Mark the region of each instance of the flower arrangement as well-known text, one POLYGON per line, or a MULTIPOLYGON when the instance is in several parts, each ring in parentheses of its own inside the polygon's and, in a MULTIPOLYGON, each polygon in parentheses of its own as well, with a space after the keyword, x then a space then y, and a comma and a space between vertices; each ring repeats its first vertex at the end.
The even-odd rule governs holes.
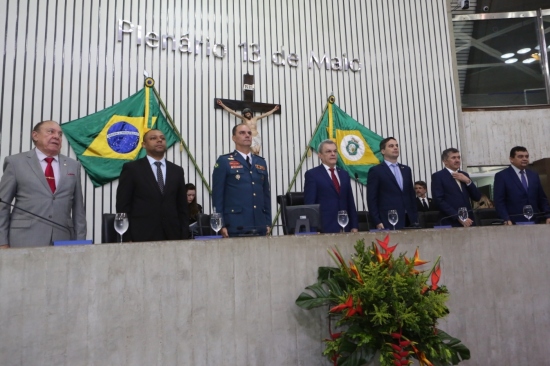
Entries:
POLYGON ((413 258, 408 258, 402 253, 395 258, 393 254, 397 246, 389 246, 389 235, 383 241, 379 240, 370 247, 366 247, 363 239, 354 244, 356 252, 347 264, 337 247, 329 252, 338 267, 319 267, 317 283, 307 287, 314 295, 302 291, 296 301, 297 306, 308 309, 329 305, 329 339, 325 339, 325 349, 323 354, 331 360, 335 366, 358 366, 369 362, 379 351, 381 366, 408 365, 412 363, 411 358, 416 358, 420 364, 430 366, 458 364, 462 360, 470 359, 470 352, 466 346, 437 327, 437 320, 447 315, 449 311, 445 304, 449 296, 448 288, 437 285, 441 276, 440 259, 439 257, 429 272, 421 271, 416 268, 429 262, 421 260, 417 249, 413 258), (333 332, 331 322, 336 319, 336 327, 341 328, 340 332, 333 332))

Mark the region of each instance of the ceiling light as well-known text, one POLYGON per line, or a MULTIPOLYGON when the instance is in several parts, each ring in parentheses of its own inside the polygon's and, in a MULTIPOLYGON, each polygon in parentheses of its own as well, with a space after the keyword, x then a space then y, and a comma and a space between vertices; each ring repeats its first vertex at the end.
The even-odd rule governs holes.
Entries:
POLYGON ((524 54, 530 51, 532 49, 528 48, 523 48, 519 50, 516 52, 519 54, 524 54))
POLYGON ((501 58, 506 59, 511 57, 514 56, 514 53, 507 53, 502 55, 501 54, 501 58))
POLYGON ((507 60, 506 59, 505 63, 510 64, 517 62, 519 60, 516 58, 512 58, 507 60))
POLYGON ((534 58, 530 58, 526 59, 522 61, 524 64, 528 64, 532 63, 536 61, 534 58))

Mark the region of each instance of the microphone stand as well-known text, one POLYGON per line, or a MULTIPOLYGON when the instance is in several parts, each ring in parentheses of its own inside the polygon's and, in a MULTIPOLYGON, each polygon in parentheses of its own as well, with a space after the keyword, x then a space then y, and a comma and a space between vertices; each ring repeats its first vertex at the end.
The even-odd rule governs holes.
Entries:
POLYGON ((69 228, 56 222, 29 211, 27 210, 14 205, 0 198, 0 203, 2 203, 12 207, 15 209, 22 211, 40 219, 48 222, 62 228, 66 230, 71 234, 71 232, 69 228))

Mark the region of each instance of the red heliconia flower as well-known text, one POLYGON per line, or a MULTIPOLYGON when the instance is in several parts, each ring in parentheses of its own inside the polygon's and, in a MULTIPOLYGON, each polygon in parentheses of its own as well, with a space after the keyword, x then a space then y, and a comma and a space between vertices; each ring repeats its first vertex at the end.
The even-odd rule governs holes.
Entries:
POLYGON ((340 312, 348 308, 352 308, 353 304, 353 299, 351 295, 349 295, 349 296, 345 303, 340 304, 335 306, 328 311, 333 313, 340 312))
POLYGON ((353 262, 350 261, 350 269, 355 275, 359 283, 363 284, 363 281, 358 270, 356 266, 353 262))
POLYGON ((345 263, 343 259, 340 255, 337 250, 333 249, 332 250, 333 252, 336 257, 340 263, 344 266, 345 266, 345 263))
POLYGON ((384 239, 383 241, 376 239, 376 240, 381 247, 386 250, 388 249, 389 241, 389 233, 384 239))
POLYGON ((438 283, 440 279, 441 273, 441 269, 439 263, 438 263, 434 269, 431 275, 431 279, 432 287, 431 285, 432 290, 434 290, 438 287, 438 283))

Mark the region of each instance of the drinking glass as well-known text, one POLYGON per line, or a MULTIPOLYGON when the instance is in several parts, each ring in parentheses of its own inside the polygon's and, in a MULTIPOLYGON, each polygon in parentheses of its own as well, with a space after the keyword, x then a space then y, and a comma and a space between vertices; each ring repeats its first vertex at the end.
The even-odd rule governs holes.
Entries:
POLYGON ((342 228, 342 232, 344 232, 344 229, 347 225, 349 221, 349 219, 348 214, 346 210, 341 210, 339 211, 338 212, 338 222, 339 224, 342 228))
POLYGON ((397 210, 389 210, 388 213, 388 219, 390 223, 391 224, 393 225, 393 229, 395 230, 395 226, 398 221, 398 215, 397 210))
POLYGON ((212 212, 210 219, 210 225, 213 231, 214 230, 216 234, 216 236, 217 236, 223 225, 223 221, 221 213, 212 212))
POLYGON ((123 234, 126 232, 129 226, 129 222, 126 213, 116 213, 115 216, 114 223, 114 227, 117 232, 120 236, 120 243, 122 243, 123 238, 123 234))
POLYGON ((466 207, 460 207, 458 210, 458 216, 460 220, 464 222, 465 221, 468 219, 468 211, 466 207))
POLYGON ((528 220, 529 222, 533 215, 534 215, 532 206, 530 205, 525 205, 523 208, 523 214, 528 220))

